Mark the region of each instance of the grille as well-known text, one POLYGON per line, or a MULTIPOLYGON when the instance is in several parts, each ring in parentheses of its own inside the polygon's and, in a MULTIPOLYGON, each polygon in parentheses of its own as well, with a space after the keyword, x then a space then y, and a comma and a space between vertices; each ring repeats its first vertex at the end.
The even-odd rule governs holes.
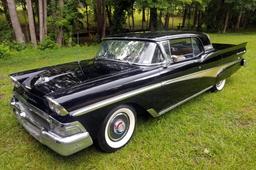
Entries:
POLYGON ((33 124, 38 127, 38 128, 43 129, 49 130, 50 128, 50 120, 48 115, 40 110, 34 106, 30 104, 23 98, 20 95, 16 94, 15 93, 15 97, 19 104, 19 108, 21 112, 25 112, 26 114, 26 119, 27 119, 33 124))

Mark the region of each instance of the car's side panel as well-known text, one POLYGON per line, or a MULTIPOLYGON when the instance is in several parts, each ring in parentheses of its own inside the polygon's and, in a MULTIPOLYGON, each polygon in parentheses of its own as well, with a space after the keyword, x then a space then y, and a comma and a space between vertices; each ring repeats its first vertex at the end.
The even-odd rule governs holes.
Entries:
MULTIPOLYGON (((84 122, 84 123, 95 135, 98 128, 97 124, 102 121, 108 112, 113 108, 121 104, 131 104, 138 105, 142 107, 146 110, 152 109, 156 112, 157 116, 163 113, 169 108, 173 108, 178 104, 188 100, 206 90, 207 90, 217 82, 219 77, 221 79, 228 77, 241 67, 241 57, 242 53, 239 53, 244 49, 238 48, 240 52, 223 54, 218 55, 208 54, 210 55, 207 59, 200 63, 201 62, 196 61, 184 64, 185 65, 178 65, 167 68, 159 67, 153 72, 159 72, 159 74, 155 74, 155 79, 147 79, 147 77, 140 78, 145 80, 149 86, 161 83, 161 85, 138 94, 110 104, 91 112, 77 117, 76 119, 84 122), (184 88, 188 89, 183 93, 184 88), (182 94, 185 96, 180 97, 182 94), (193 87, 194 84, 197 87, 193 87), (166 102, 170 102, 167 105, 166 102), (166 77, 162 76, 165 75, 166 77)), ((131 88, 134 84, 130 84, 131 88)), ((141 86, 142 89, 146 86, 141 86)), ((136 88, 132 89, 135 90, 136 88)))
POLYGON ((192 60, 190 61, 183 62, 181 63, 173 64, 166 68, 163 68, 160 75, 159 74, 159 79, 162 83, 161 91, 159 96, 156 96, 160 99, 159 102, 160 104, 157 106, 153 108, 158 112, 167 107, 187 98, 187 97, 192 95, 197 88, 197 82, 201 80, 197 77, 188 76, 193 74, 198 71, 199 62, 196 60, 192 60))

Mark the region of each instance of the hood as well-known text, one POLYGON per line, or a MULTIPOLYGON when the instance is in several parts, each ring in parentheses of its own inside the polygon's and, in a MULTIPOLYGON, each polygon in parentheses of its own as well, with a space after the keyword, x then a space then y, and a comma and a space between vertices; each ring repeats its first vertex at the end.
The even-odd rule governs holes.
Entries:
POLYGON ((135 68, 135 66, 132 66, 126 63, 122 63, 113 61, 106 61, 100 60, 102 61, 90 60, 84 60, 82 61, 74 62, 43 68, 37 71, 32 74, 30 72, 30 76, 24 81, 22 83, 24 86, 32 91, 39 93, 43 95, 56 92, 60 93, 65 89, 69 89, 76 86, 83 85, 87 84, 89 88, 89 86, 94 85, 100 81, 105 82, 112 77, 112 78, 131 70, 135 68))

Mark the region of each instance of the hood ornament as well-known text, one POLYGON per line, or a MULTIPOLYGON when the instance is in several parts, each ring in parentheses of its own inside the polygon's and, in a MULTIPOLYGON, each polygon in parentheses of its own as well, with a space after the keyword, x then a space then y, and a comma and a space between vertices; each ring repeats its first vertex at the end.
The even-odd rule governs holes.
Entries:
POLYGON ((53 76, 49 77, 42 77, 38 78, 38 79, 35 83, 34 85, 38 85, 46 83, 56 78, 71 74, 72 76, 72 72, 68 72, 66 73, 65 73, 53 76))

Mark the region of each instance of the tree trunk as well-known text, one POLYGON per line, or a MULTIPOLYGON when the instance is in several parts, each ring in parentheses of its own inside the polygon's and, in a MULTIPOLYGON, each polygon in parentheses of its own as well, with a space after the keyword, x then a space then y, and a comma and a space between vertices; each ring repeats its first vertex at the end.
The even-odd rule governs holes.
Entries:
POLYGON ((37 39, 40 37, 38 35, 39 31, 39 23, 38 25, 39 19, 39 8, 38 1, 32 1, 32 7, 34 19, 35 26, 35 30, 37 39))
POLYGON ((194 15, 193 27, 196 28, 198 24, 198 7, 196 4, 195 8, 194 15))
POLYGON ((109 27, 110 28, 113 23, 112 22, 112 13, 111 6, 107 5, 106 5, 106 10, 108 19, 109 27))
POLYGON ((172 29, 174 29, 174 16, 172 14, 172 29))
POLYGON ((44 17, 43 15, 44 27, 44 35, 47 36, 47 31, 48 33, 47 26, 47 0, 43 0, 43 11, 44 15, 43 13, 44 17))
POLYGON ((130 15, 128 15, 128 23, 129 31, 131 31, 131 26, 130 19, 130 15))
POLYGON ((87 2, 85 6, 86 8, 86 20, 87 32, 89 33, 90 28, 89 21, 89 15, 88 6, 87 2))
POLYGON ((236 28, 237 32, 240 28, 240 25, 243 12, 244 11, 240 10, 239 15, 237 21, 235 30, 236 28))
POLYGON ((16 40, 16 41, 20 43, 24 43, 25 42, 25 38, 21 28, 20 22, 19 22, 16 9, 16 5, 14 0, 9 0, 7 1, 8 9, 9 13, 13 29, 15 34, 16 40))
POLYGON ((145 28, 146 22, 145 10, 145 8, 143 5, 142 10, 142 30, 146 29, 145 28))
POLYGON ((39 0, 38 4, 39 2, 39 31, 40 43, 44 38, 46 35, 47 37, 47 0, 39 0))
POLYGON ((162 20, 163 14, 162 10, 160 10, 158 18, 158 24, 160 29, 164 28, 163 27, 163 23, 162 20))
POLYGON ((202 22, 201 17, 202 19, 202 13, 199 9, 198 11, 197 18, 197 25, 196 29, 197 31, 201 31, 202 22))
POLYGON ((32 4, 31 0, 26 0, 27 8, 28 17, 29 25, 30 37, 31 41, 35 47, 37 45, 36 34, 35 29, 34 18, 32 8, 32 4))
POLYGON ((132 29, 133 31, 135 27, 134 14, 134 10, 132 6, 131 16, 132 18, 132 29))
POLYGON ((28 16, 26 14, 27 9, 26 6, 26 2, 21 1, 21 6, 23 11, 22 12, 22 16, 23 14, 24 21, 23 25, 21 25, 23 29, 23 32, 25 37, 25 41, 30 41, 30 34, 28 20, 28 16))
POLYGON ((8 23, 11 28, 12 23, 11 25, 11 20, 8 9, 7 1, 5 0, 1 0, 4 12, 6 20, 8 23))
POLYGON ((189 29, 190 29, 191 23, 190 24, 191 20, 191 6, 189 4, 188 9, 188 24, 187 24, 189 29))
POLYGON ((225 17, 225 21, 223 31, 223 33, 225 33, 227 29, 229 21, 229 9, 228 9, 225 17))
POLYGON ((183 19, 182 23, 182 27, 185 27, 187 14, 188 10, 187 12, 187 5, 185 5, 184 10, 183 19))
POLYGON ((165 22, 164 26, 165 30, 168 30, 169 26, 169 22, 170 14, 168 11, 165 16, 165 22))
POLYGON ((157 18, 157 8, 150 8, 150 30, 152 31, 156 31, 157 29, 157 23, 158 25, 157 18))
POLYGON ((146 20, 147 24, 147 27, 149 30, 150 26, 150 8, 148 8, 147 15, 146 14, 147 18, 146 20))
POLYGON ((97 25, 97 29, 98 41, 101 41, 102 38, 105 37, 106 22, 105 17, 105 0, 96 0, 96 11, 97 25))
POLYGON ((40 42, 42 42, 44 38, 45 33, 44 32, 44 13, 43 4, 43 0, 39 0, 39 36, 40 42))
POLYGON ((248 11, 247 13, 245 10, 244 15, 242 15, 242 20, 241 23, 242 21, 241 25, 242 23, 242 28, 245 29, 247 27, 248 19, 249 16, 248 11))
MULTIPOLYGON (((59 26, 57 36, 57 44, 60 46, 62 46, 63 40, 63 30, 62 26, 59 26)), ((64 1, 65 0, 60 0, 58 1, 60 12, 61 17, 60 15, 61 19, 63 16, 64 1)))

